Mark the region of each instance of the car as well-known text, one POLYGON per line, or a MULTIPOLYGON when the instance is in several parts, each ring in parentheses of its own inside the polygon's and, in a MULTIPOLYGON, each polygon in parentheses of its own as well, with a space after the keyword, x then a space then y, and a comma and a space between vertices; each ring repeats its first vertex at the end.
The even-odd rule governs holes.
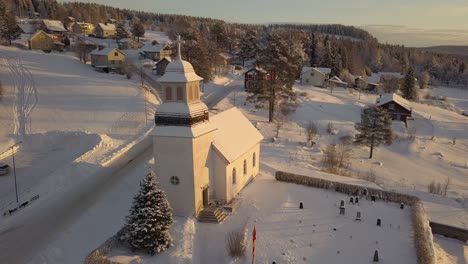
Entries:
POLYGON ((7 175, 9 172, 9 165, 1 163, 0 164, 0 176, 7 175))

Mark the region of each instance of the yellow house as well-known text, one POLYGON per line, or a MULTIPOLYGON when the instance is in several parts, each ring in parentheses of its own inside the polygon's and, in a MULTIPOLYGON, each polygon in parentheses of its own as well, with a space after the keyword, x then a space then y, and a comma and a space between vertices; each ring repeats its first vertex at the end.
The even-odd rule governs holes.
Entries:
POLYGON ((99 68, 106 70, 113 70, 121 68, 126 60, 126 56, 123 52, 116 48, 105 48, 101 50, 97 49, 90 53, 91 57, 91 63, 92 67, 99 68))
POLYGON ((89 35, 94 33, 95 28, 93 24, 84 22, 76 22, 72 25, 71 29, 74 33, 81 34, 89 35))
POLYGON ((28 41, 29 49, 33 50, 37 50, 50 51, 54 48, 54 41, 55 43, 53 36, 50 35, 41 30, 38 30, 28 41))
POLYGON ((117 28, 115 24, 105 23, 99 23, 95 28, 95 33, 96 37, 103 38, 112 38, 116 36, 117 34, 117 28))

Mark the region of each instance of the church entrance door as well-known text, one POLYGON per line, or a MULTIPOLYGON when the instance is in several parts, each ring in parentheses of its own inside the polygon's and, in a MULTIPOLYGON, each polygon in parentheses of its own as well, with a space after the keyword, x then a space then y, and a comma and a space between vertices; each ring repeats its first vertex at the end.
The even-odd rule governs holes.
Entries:
POLYGON ((203 191, 203 206, 206 207, 209 205, 209 188, 207 185, 203 191))

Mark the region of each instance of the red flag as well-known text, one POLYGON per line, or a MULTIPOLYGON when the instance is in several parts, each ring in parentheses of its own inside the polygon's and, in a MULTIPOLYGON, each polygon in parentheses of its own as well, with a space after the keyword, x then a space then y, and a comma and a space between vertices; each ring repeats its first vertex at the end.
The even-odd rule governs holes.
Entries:
POLYGON ((254 223, 254 227, 252 235, 253 236, 252 249, 252 264, 254 264, 255 255, 256 239, 257 238, 256 233, 256 227, 254 223))

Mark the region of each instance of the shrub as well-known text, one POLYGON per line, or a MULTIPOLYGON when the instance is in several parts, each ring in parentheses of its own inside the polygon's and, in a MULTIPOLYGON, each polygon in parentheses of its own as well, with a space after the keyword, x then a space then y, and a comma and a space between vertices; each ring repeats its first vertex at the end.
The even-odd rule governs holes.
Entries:
POLYGON ((314 136, 316 136, 318 134, 318 130, 316 124, 314 122, 310 121, 307 125, 305 129, 306 131, 306 138, 307 142, 311 142, 314 136))
POLYGON ((350 155, 351 150, 345 146, 341 144, 331 144, 324 150, 323 159, 323 164, 326 171, 333 173, 340 174, 344 174, 345 170, 349 167, 350 163, 349 161, 350 155))
POLYGON ((443 189, 441 184, 440 183, 436 183, 434 180, 429 183, 428 188, 429 193, 437 195, 443 195, 443 189))
POLYGON ((347 146, 352 144, 354 140, 353 136, 349 135, 347 135, 340 137, 340 140, 343 145, 347 145, 347 146))
POLYGON ((327 125, 327 132, 328 134, 332 134, 334 132, 335 128, 333 123, 331 122, 330 121, 327 125))
POLYGON ((239 230, 235 230, 228 233, 226 238, 227 248, 230 256, 233 257, 241 257, 245 255, 246 244, 245 243, 245 235, 243 231, 239 230))

